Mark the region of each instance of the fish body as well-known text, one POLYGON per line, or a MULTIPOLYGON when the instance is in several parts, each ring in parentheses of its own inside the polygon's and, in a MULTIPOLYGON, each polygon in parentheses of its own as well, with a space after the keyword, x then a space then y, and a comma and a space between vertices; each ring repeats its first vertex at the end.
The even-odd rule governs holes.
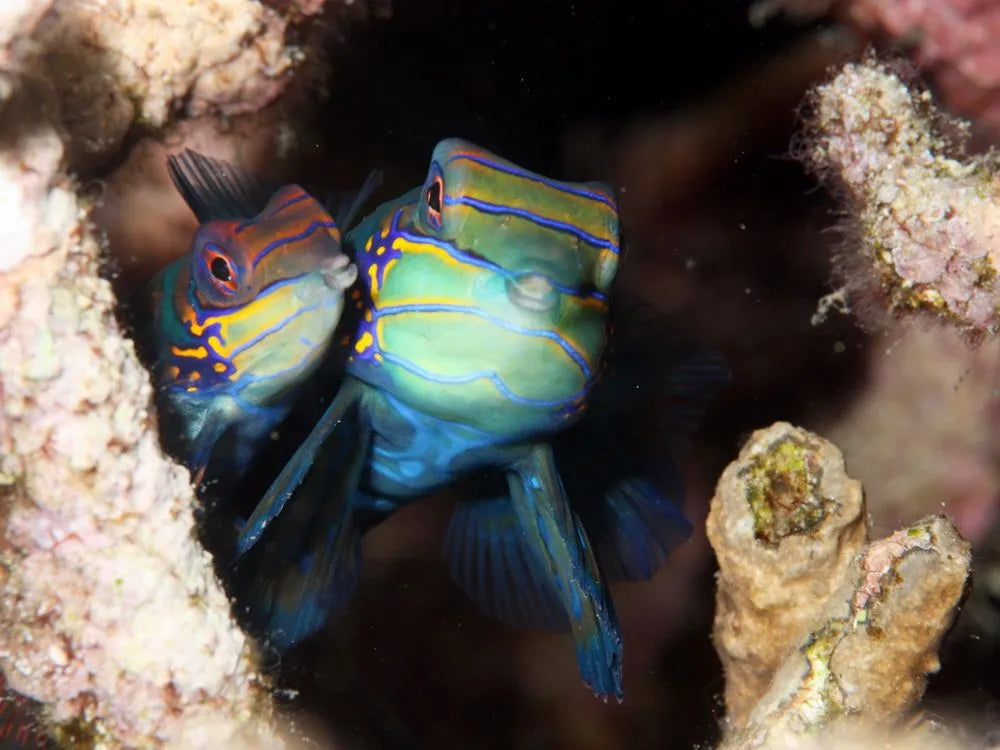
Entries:
MULTIPOLYGON (((361 314, 343 385, 324 415, 266 494, 240 534, 238 553, 246 556, 273 520, 285 512, 262 546, 271 554, 249 567, 247 605, 251 621, 277 649, 288 647, 318 629, 352 595, 360 566, 358 515, 363 511, 383 516, 442 486, 485 474, 500 480, 474 489, 456 509, 445 545, 455 579, 488 613, 515 624, 571 630, 583 679, 601 697, 622 697, 622 634, 588 534, 567 496, 553 456, 552 439, 581 419, 598 378, 607 336, 609 297, 620 256, 617 206, 611 190, 601 183, 563 183, 526 170, 465 141, 450 138, 436 145, 424 185, 378 208, 345 237, 363 282, 354 297, 361 314)), ((632 511, 646 502, 641 490, 632 511)))
POLYGON ((241 474, 272 430, 286 417, 301 384, 314 372, 327 351, 343 309, 344 290, 356 280, 356 269, 341 249, 341 228, 321 203, 297 185, 287 185, 271 192, 255 179, 228 166, 189 151, 169 158, 172 177, 201 223, 193 236, 190 251, 161 270, 144 290, 150 315, 146 338, 165 436, 176 454, 200 478, 209 464, 225 464, 241 474), (232 436, 226 456, 216 456, 214 449, 225 434, 232 436))

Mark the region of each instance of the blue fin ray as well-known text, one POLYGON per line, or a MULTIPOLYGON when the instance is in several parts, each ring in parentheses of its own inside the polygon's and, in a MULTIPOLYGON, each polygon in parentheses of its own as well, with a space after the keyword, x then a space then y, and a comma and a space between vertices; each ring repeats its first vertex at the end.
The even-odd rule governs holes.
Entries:
POLYGON ((548 573, 529 547, 509 497, 461 501, 456 506, 444 541, 444 553, 449 560, 452 577, 461 589, 488 615, 506 624, 517 627, 564 631, 569 629, 569 623, 557 590, 552 584, 548 573))
POLYGON ((356 190, 346 191, 330 191, 323 203, 343 233, 347 232, 355 222, 365 204, 382 183, 384 175, 383 170, 371 170, 360 188, 356 190))
POLYGON ((564 611, 568 614, 575 643, 579 671, 584 682, 600 697, 623 697, 622 670, 622 636, 609 592, 601 578, 598 566, 585 530, 570 506, 548 445, 535 445, 526 456, 514 463, 507 475, 513 508, 524 534, 524 541, 544 569, 548 571, 550 584, 559 592, 564 611))
POLYGON ((344 608, 356 589, 361 569, 360 533, 354 518, 353 496, 368 456, 370 429, 355 407, 345 413, 340 427, 325 446, 292 503, 275 522, 263 541, 237 566, 236 578, 240 601, 253 629, 279 650, 284 650, 322 628, 329 617, 344 608))
POLYGON ((347 378, 331 403, 305 440, 296 451, 269 488, 242 529, 237 541, 237 555, 243 555, 255 544, 268 525, 280 513, 289 499, 303 480, 328 437, 341 422, 349 408, 356 403, 360 396, 360 384, 354 378, 347 378))

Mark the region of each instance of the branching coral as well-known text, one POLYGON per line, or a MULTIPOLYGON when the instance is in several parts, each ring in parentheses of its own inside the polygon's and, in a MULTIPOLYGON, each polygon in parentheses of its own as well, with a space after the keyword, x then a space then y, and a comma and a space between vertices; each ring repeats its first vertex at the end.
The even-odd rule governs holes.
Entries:
POLYGON ((727 673, 728 749, 784 747, 843 721, 889 725, 911 710, 923 692, 927 673, 937 670, 937 648, 964 593, 971 560, 970 548, 944 516, 932 516, 860 548, 867 530, 860 486, 846 476, 839 451, 825 440, 782 422, 755 433, 721 478, 709 519, 709 536, 721 565, 714 639, 727 673), (816 505, 815 498, 824 497, 823 507, 836 511, 820 512, 809 525, 786 525, 776 544, 757 533, 762 505, 792 510, 816 505), (781 603, 764 599, 772 591, 787 592, 781 603))

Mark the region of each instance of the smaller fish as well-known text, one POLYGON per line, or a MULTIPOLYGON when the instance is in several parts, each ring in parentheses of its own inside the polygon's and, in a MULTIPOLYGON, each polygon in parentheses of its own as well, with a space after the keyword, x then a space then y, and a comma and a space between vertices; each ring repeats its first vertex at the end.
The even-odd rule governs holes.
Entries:
POLYGON ((193 236, 190 252, 162 269, 143 290, 144 310, 152 313, 139 337, 154 376, 162 434, 168 447, 201 482, 209 465, 242 475, 271 431, 287 416, 304 381, 314 373, 326 354, 344 307, 344 291, 354 283, 358 272, 341 249, 341 227, 349 226, 382 177, 375 171, 334 219, 323 205, 298 185, 287 185, 273 191, 254 176, 189 150, 168 158, 168 168, 176 186, 201 223, 193 236), (218 447, 226 436, 225 451, 218 447))

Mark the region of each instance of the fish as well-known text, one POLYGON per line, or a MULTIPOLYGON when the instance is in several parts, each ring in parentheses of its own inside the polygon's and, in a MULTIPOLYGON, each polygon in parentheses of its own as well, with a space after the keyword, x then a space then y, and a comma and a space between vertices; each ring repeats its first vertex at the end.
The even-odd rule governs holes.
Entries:
MULTIPOLYGON (((455 581, 488 613, 513 624, 571 631, 582 681, 599 697, 622 699, 622 634, 594 544, 567 493, 556 461, 555 440, 578 425, 598 425, 583 437, 604 445, 612 436, 600 433, 602 418, 584 419, 591 397, 601 378, 609 330, 611 292, 622 254, 616 197, 604 182, 562 182, 528 170, 467 141, 451 137, 436 144, 424 184, 373 211, 344 237, 357 265, 360 283, 351 296, 359 315, 344 378, 335 397, 240 529, 236 545, 241 567, 234 577, 241 614, 271 647, 283 651, 315 632, 350 599, 360 575, 360 533, 405 505, 456 483, 468 494, 456 507, 445 543, 455 581)), ((613 552, 632 532, 644 539, 673 539, 691 532, 680 511, 642 513, 649 507, 672 503, 639 475, 599 498, 590 522, 613 552), (670 525, 670 531, 646 529, 647 523, 670 525)), ((621 577, 647 574, 658 562, 651 557, 633 570, 619 565, 621 577)))
POLYGON ((342 250, 342 228, 350 225, 382 177, 374 170, 352 200, 343 195, 336 220, 318 200, 295 183, 274 188, 255 175, 189 150, 168 157, 168 168, 174 184, 199 221, 188 253, 162 268, 144 288, 136 308, 146 315, 137 335, 141 355, 152 371, 162 435, 169 451, 189 468, 197 484, 209 474, 231 471, 234 478, 241 477, 275 428, 288 415, 303 382, 315 372, 329 349, 343 309, 345 292, 357 279, 357 269, 342 250))

